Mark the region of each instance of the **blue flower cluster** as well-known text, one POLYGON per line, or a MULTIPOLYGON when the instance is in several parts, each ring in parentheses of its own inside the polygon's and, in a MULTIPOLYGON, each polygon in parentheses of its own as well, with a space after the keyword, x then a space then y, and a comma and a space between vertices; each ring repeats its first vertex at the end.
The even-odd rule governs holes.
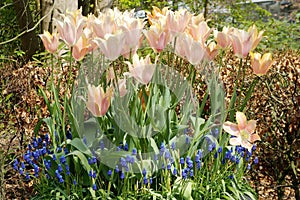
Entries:
MULTIPOLYGON (((179 175, 184 179, 193 178, 196 172, 200 170, 202 166, 203 150, 200 149, 191 157, 188 156, 179 158, 179 165, 180 169, 178 170, 178 166, 175 162, 175 158, 178 156, 178 151, 174 142, 169 146, 162 142, 159 147, 159 153, 154 155, 153 158, 158 167, 169 172, 169 174, 176 177, 179 175)), ((251 164, 250 162, 253 152, 256 148, 255 144, 251 152, 250 152, 245 148, 238 146, 225 150, 222 146, 218 146, 207 137, 207 151, 212 154, 215 159, 219 159, 222 164, 226 164, 226 163, 238 165, 242 159, 248 162, 247 169, 251 169, 251 164)), ((131 156, 130 153, 124 157, 120 158, 116 166, 115 171, 119 175, 120 179, 124 179, 126 172, 129 172, 130 166, 136 161, 137 149, 133 147, 131 156)), ((152 178, 147 177, 147 174, 152 174, 147 172, 145 168, 142 171, 143 184, 147 185, 152 183, 152 178)), ((122 150, 128 151, 128 146, 126 142, 124 146, 121 142, 117 151, 122 150)), ((211 133, 215 137, 219 137, 218 128, 211 133)), ((258 158, 253 159, 253 164, 257 164, 258 158)), ((107 175, 111 176, 113 170, 109 170, 107 175)), ((235 176, 232 174, 228 177, 231 179, 235 176)))
MULTIPOLYGON (((181 157, 179 162, 181 165, 180 169, 182 169, 180 173, 176 165, 174 157, 178 154, 175 143, 171 143, 170 148, 168 148, 163 141, 160 146, 158 154, 154 154, 153 159, 156 163, 158 167, 160 166, 162 170, 167 170, 171 175, 175 176, 181 175, 185 179, 189 177, 191 178, 194 177, 194 170, 199 170, 201 167, 201 160, 203 157, 203 151, 199 149, 195 155, 194 160, 188 156, 185 158, 181 157)), ((120 158, 118 162, 115 167, 115 173, 118 174, 120 179, 124 179, 127 172, 129 172, 130 166, 133 165, 136 160, 137 150, 136 148, 132 148, 132 153, 120 158)), ((151 171, 149 174, 144 167, 141 173, 142 175, 142 183, 145 185, 152 184, 153 180, 151 176, 151 171)), ((117 151, 122 149, 128 152, 126 142, 124 146, 121 142, 117 151)), ((111 169, 107 173, 109 177, 113 174, 111 169)), ((219 147, 219 153, 223 152, 219 147)), ((215 150, 215 145, 213 147, 215 150)))
POLYGON ((55 175, 55 176, 60 183, 64 183, 63 174, 69 175, 71 174, 69 165, 65 156, 70 152, 67 148, 63 148, 59 146, 56 149, 56 151, 52 151, 52 144, 48 134, 45 135, 37 138, 35 136, 27 147, 26 151, 21 158, 16 158, 12 165, 15 170, 19 171, 20 175, 25 176, 25 180, 28 181, 33 177, 38 178, 44 175, 47 179, 51 179, 51 174, 55 175), (52 169, 55 173, 49 173, 52 169), (56 155, 60 155, 58 159, 57 159, 56 155))
MULTIPOLYGON (((245 148, 240 146, 236 146, 235 148, 232 148, 226 151, 224 156, 222 160, 222 164, 224 164, 228 161, 232 163, 234 163, 239 164, 241 159, 245 159, 246 162, 248 162, 247 167, 248 171, 249 170, 251 169, 251 165, 250 160, 251 162, 251 157, 253 156, 253 152, 256 150, 256 146, 254 144, 251 151, 247 151, 249 150, 245 148)), ((254 164, 258 164, 258 159, 256 156, 253 161, 254 164)))

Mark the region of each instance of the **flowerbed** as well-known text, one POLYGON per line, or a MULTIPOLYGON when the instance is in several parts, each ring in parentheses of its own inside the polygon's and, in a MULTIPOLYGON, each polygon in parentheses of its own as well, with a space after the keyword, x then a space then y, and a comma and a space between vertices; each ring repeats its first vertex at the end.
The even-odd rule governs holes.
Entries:
MULTIPOLYGON (((259 161, 251 156, 255 149, 254 142, 261 139, 254 131, 256 122, 252 120, 248 121, 243 113, 238 111, 243 111, 259 78, 254 79, 252 84, 248 88, 244 88, 245 70, 243 63, 250 50, 255 48, 262 36, 262 32, 258 33, 254 25, 247 31, 231 28, 224 28, 222 32, 214 32, 215 43, 211 34, 213 29, 209 28, 201 15, 195 16, 184 10, 174 12, 167 9, 160 10, 155 8, 153 12, 148 14, 150 29, 143 29, 144 21, 133 18, 133 12, 120 13, 117 9, 102 13, 97 19, 93 16, 83 17, 79 11, 71 12, 61 21, 57 22, 59 34, 44 33, 41 37, 47 50, 53 54, 51 61, 52 72, 61 65, 68 68, 71 74, 74 66, 78 66, 78 76, 74 83, 68 80, 65 86, 55 85, 53 72, 49 86, 50 94, 42 91, 51 117, 42 120, 48 126, 49 134, 34 137, 22 158, 17 158, 12 166, 23 175, 25 180, 35 182, 39 198, 47 199, 60 197, 85 198, 161 198, 209 199, 214 198, 255 198, 255 194, 249 184, 245 184, 244 173, 251 168, 251 164, 259 161), (241 61, 239 66, 233 66, 238 75, 233 87, 233 92, 227 109, 225 109, 225 95, 219 73, 220 66, 209 61, 215 59, 216 64, 230 46, 241 61), (208 88, 203 99, 198 100, 193 94, 193 87, 196 73, 200 73, 208 88), (175 67, 187 62, 192 65, 187 65, 188 77, 177 71, 175 67), (209 95, 210 110, 203 110, 209 95), (227 114, 231 121, 237 120, 237 124, 226 122, 227 114), (239 95, 239 90, 245 90, 246 96, 239 95), (143 32, 147 40, 140 39, 143 32), (66 91, 59 95, 61 87, 66 91), (59 46, 59 37, 64 43, 59 46), (233 137, 222 131, 222 127, 233 137), (201 117, 208 114, 206 119, 201 117)), ((270 54, 266 54, 261 58, 261 54, 251 53, 252 71, 260 76, 266 73, 272 62, 270 54)))

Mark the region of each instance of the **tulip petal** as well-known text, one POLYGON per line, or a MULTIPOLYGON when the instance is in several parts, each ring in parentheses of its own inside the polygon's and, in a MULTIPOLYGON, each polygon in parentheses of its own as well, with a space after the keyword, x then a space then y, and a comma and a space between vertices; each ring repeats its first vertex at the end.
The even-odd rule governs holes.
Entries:
POLYGON ((231 145, 235 146, 240 145, 241 145, 241 141, 242 142, 240 138, 238 137, 234 137, 236 138, 230 138, 230 141, 229 141, 231 145))
POLYGON ((235 55, 236 53, 236 55, 241 57, 242 55, 242 45, 240 39, 236 36, 232 35, 231 37, 232 41, 232 45, 234 53, 235 55))
POLYGON ((259 135, 257 134, 251 134, 250 137, 250 142, 252 143, 256 141, 260 141, 261 140, 259 135))
POLYGON ((252 148, 253 145, 247 141, 242 140, 244 141, 241 142, 241 146, 248 149, 249 152, 251 152, 252 148))
POLYGON ((236 112, 236 119, 238 126, 240 130, 245 129, 245 128, 247 124, 247 119, 244 113, 240 112, 236 112))
POLYGON ((96 102, 88 102, 87 101, 86 106, 88 109, 94 116, 99 117, 101 116, 99 107, 96 102))
POLYGON ((239 136, 239 130, 238 125, 231 122, 225 122, 223 125, 223 129, 228 133, 234 136, 239 136))
POLYGON ((148 84, 151 80, 155 70, 155 65, 148 65, 144 66, 145 69, 143 70, 142 75, 142 79, 144 83, 144 84, 148 84))
POLYGON ((101 105, 100 115, 103 116, 104 116, 108 109, 110 105, 110 97, 108 96, 106 97, 102 100, 101 105))
POLYGON ((252 120, 248 121, 248 122, 245 128, 249 134, 252 134, 254 131, 256 127, 256 120, 252 120))

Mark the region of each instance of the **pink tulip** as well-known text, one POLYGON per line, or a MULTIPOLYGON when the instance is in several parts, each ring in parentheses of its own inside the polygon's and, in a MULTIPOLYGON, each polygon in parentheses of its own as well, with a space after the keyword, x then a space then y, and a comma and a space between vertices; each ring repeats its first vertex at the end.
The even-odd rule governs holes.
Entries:
POLYGON ((233 47, 234 54, 241 58, 243 58, 247 56, 250 51, 252 47, 253 42, 252 41, 252 35, 245 31, 234 28, 230 35, 231 35, 231 40, 233 47))
POLYGON ((218 46, 220 46, 222 48, 226 48, 230 46, 231 44, 231 39, 229 34, 231 30, 232 29, 226 28, 228 27, 223 27, 223 28, 222 32, 214 31, 214 36, 218 46))
POLYGON ((152 24, 149 30, 145 31, 144 30, 144 35, 145 35, 147 40, 149 44, 155 52, 161 52, 166 46, 169 43, 170 39, 170 33, 164 29, 164 24, 162 24, 163 22, 152 24))
POLYGON ((151 63, 150 57, 149 53, 143 60, 143 58, 139 59, 139 56, 136 54, 134 54, 132 58, 133 63, 127 62, 128 61, 124 62, 128 65, 129 69, 129 73, 124 73, 124 75, 128 75, 135 78, 139 83, 144 84, 148 84, 151 80, 155 70, 156 66, 156 65, 151 63))
POLYGON ((87 53, 89 48, 89 46, 87 38, 83 35, 78 39, 78 40, 74 46, 73 45, 72 55, 75 60, 78 61, 82 60, 87 53))
POLYGON ((169 10, 168 7, 164 7, 162 10, 155 6, 153 6, 153 9, 151 13, 149 12, 147 12, 147 18, 150 24, 151 25, 155 23, 161 19, 162 18, 166 18, 166 16, 169 10))
POLYGON ((95 19, 91 22, 93 29, 93 30, 96 36, 103 39, 106 34, 112 34, 116 32, 117 27, 114 19, 113 16, 107 15, 105 14, 101 14, 98 18, 93 18, 95 19))
POLYGON ((119 28, 125 33, 126 43, 128 45, 131 47, 134 47, 138 45, 141 35, 144 25, 143 21, 141 19, 129 18, 124 18, 123 21, 122 25, 119 28))
POLYGON ((206 58, 209 60, 213 60, 216 55, 217 55, 218 51, 217 46, 215 42, 210 42, 206 49, 207 51, 206 58))
POLYGON ((122 17, 123 13, 116 7, 113 8, 115 9, 108 9, 104 11, 104 13, 105 15, 110 16, 116 20, 120 19, 122 17))
POLYGON ((192 14, 187 11, 188 10, 183 9, 174 12, 170 10, 167 11, 166 20, 166 29, 173 35, 184 31, 189 22, 189 21, 192 16, 192 14))
POLYGON ((206 50, 204 46, 201 41, 195 41, 190 35, 186 33, 183 33, 179 35, 177 39, 177 43, 175 49, 175 53, 180 56, 187 59, 192 65, 197 65, 201 63, 206 53, 206 50))
POLYGON ((104 39, 100 38, 97 38, 93 40, 98 46, 102 52, 106 57, 107 58, 112 61, 116 60, 121 54, 123 46, 125 42, 125 36, 123 32, 112 35, 113 34, 106 34, 104 37, 104 39))
POLYGON ((253 34, 251 34, 252 36, 252 40, 253 42, 251 50, 254 50, 257 46, 258 44, 261 40, 263 36, 264 31, 260 31, 258 34, 258 31, 255 25, 254 25, 250 27, 249 26, 248 32, 253 34))
POLYGON ((94 34, 92 29, 90 28, 92 27, 87 26, 89 27, 87 27, 84 29, 82 37, 86 38, 87 42, 88 50, 88 52, 91 52, 97 49, 98 46, 97 45, 93 40, 94 40, 94 34))
POLYGON ((253 50, 257 45, 261 39, 262 37, 262 31, 258 34, 255 26, 253 26, 249 28, 248 32, 234 28, 233 27, 231 33, 230 31, 231 40, 233 47, 234 55, 235 53, 238 57, 243 58, 247 56, 251 49, 253 50))
POLYGON ((107 69, 106 72, 106 81, 108 82, 112 82, 115 78, 114 68, 112 67, 111 67, 107 69))
POLYGON ((137 19, 132 16, 128 15, 130 14, 125 15, 124 13, 124 15, 121 21, 122 21, 122 25, 119 26, 120 29, 124 32, 125 36, 125 44, 123 47, 122 51, 122 55, 127 58, 129 58, 130 53, 132 56, 136 51, 141 42, 142 31, 145 23, 140 19, 137 19))
POLYGON ((57 50, 59 43, 59 38, 57 32, 56 32, 52 34, 50 34, 47 30, 46 32, 45 30, 43 34, 39 34, 39 36, 41 39, 44 45, 45 49, 51 53, 53 53, 57 50))
POLYGON ((237 124, 231 123, 233 122, 228 122, 228 121, 224 123, 223 128, 226 132, 235 137, 231 138, 230 139, 230 144, 236 146, 236 145, 240 145, 248 149, 248 151, 251 151, 254 142, 260 139, 259 135, 254 133, 256 126, 256 121, 254 120, 247 121, 245 114, 241 112, 237 112, 236 114, 236 118, 237 124))
POLYGON ((86 105, 89 111, 96 117, 101 117, 105 115, 110 105, 110 100, 112 96, 112 88, 109 88, 104 94, 104 91, 102 87, 101 88, 99 84, 98 88, 93 85, 88 84, 88 99, 86 103, 86 105))
POLYGON ((57 27, 58 33, 59 31, 60 36, 65 42, 68 46, 73 46, 81 36, 83 32, 83 30, 86 25, 86 17, 84 17, 81 13, 81 9, 71 12, 67 12, 67 14, 64 18, 63 22, 61 21, 56 20, 57 27))
POLYGON ((265 75, 274 62, 273 60, 272 62, 272 57, 271 53, 267 53, 262 56, 260 53, 254 53, 250 52, 251 58, 251 62, 252 68, 254 73, 260 76, 263 75, 265 75))
POLYGON ((189 25, 193 24, 194 25, 198 25, 202 22, 205 21, 204 14, 202 13, 199 14, 195 16, 192 16, 190 21, 189 24, 189 25))
MULTIPOLYGON (((118 79, 118 85, 119 93, 120 97, 121 97, 125 96, 127 92, 126 85, 126 79, 124 78, 122 79, 118 79)), ((107 73, 106 77, 107 83, 113 84, 113 82, 115 79, 114 69, 115 68, 111 67, 109 69, 108 68, 106 73, 107 73)))
POLYGON ((192 36, 194 40, 199 41, 200 41, 204 44, 207 39, 212 31, 214 29, 209 28, 206 22, 204 21, 203 21, 198 24, 190 24, 187 28, 187 32, 192 36))

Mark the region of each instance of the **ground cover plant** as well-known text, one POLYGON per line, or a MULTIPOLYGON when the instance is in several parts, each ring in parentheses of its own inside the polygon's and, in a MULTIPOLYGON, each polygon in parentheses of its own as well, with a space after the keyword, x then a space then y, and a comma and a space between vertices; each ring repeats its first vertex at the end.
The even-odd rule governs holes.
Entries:
POLYGON ((50 116, 39 123, 36 129, 36 135, 28 145, 22 157, 13 160, 13 168, 21 174, 25 181, 33 181, 37 194, 35 198, 100 198, 154 198, 197 199, 226 198, 230 199, 247 198, 256 199, 256 194, 245 179, 244 173, 257 163, 258 159, 252 156, 255 149, 254 143, 261 139, 255 132, 256 120, 248 120, 243 112, 260 77, 266 74, 273 62, 269 52, 263 55, 253 52, 248 58, 249 51, 255 49, 262 37, 263 31, 258 32, 254 25, 246 31, 235 28, 224 28, 222 32, 213 31, 207 24, 202 15, 193 15, 186 10, 172 11, 166 8, 162 9, 155 8, 148 16, 150 27, 144 28, 144 21, 134 18, 132 11, 119 12, 116 8, 100 14, 97 18, 92 15, 85 17, 81 15, 81 10, 67 13, 62 21, 57 21, 58 33, 45 33, 40 36, 51 57, 47 63, 52 71, 49 82, 49 92, 40 89, 47 105, 50 116), (222 65, 222 56, 231 49, 240 62, 233 68, 237 73, 230 100, 226 103, 223 85, 219 75, 222 65), (201 75, 207 88, 203 99, 194 98, 192 87, 197 73, 201 75), (245 88, 245 61, 250 58, 252 72, 257 75, 249 87, 245 88), (185 65, 188 70, 188 77, 175 69, 179 65, 185 65), (39 134, 39 125, 46 123, 48 130, 48 134, 39 134), (59 70, 65 72, 65 81, 60 80, 56 75, 59 70), (74 67, 78 69, 76 80, 72 80, 74 67), (209 110, 204 109, 209 98, 210 104, 209 110), (240 94, 241 90, 245 91, 245 97, 240 94))

